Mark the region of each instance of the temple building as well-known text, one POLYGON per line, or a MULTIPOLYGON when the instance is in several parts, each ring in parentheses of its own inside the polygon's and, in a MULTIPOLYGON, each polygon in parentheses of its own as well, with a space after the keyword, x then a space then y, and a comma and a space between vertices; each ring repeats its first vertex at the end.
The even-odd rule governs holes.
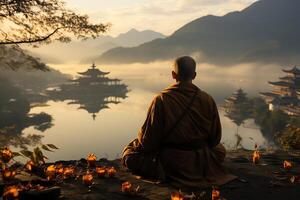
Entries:
POLYGON ((225 99, 225 103, 222 107, 225 111, 226 114, 224 115, 226 116, 230 119, 238 126, 240 126, 246 119, 250 118, 251 114, 251 105, 246 93, 241 89, 239 89, 231 95, 229 98, 225 99))
POLYGON ((126 95, 129 91, 126 84, 121 83, 121 80, 108 78, 107 76, 110 72, 104 72, 96 68, 95 63, 89 69, 84 72, 80 72, 77 74, 81 75, 75 79, 70 80, 68 83, 62 84, 57 87, 47 90, 47 94, 52 100, 57 101, 69 101, 69 105, 79 105, 78 109, 85 110, 92 115, 93 119, 95 120, 97 113, 104 109, 109 109, 109 104, 117 104, 121 103, 121 100, 126 98, 126 95))
POLYGON ((74 83, 78 83, 78 84, 83 86, 90 85, 120 85, 120 81, 122 80, 116 79, 111 79, 105 76, 111 72, 104 72, 98 69, 94 63, 93 64, 89 69, 84 72, 79 72, 77 73, 81 76, 80 77, 72 80, 69 80, 74 83))
POLYGON ((242 108, 240 107, 248 106, 249 104, 249 102, 246 94, 241 88, 234 92, 229 98, 225 99, 225 105, 222 107, 224 107, 226 111, 231 112, 237 110, 242 108))
POLYGON ((261 93, 265 99, 267 104, 269 105, 269 110, 273 111, 274 110, 281 110, 290 115, 300 116, 300 108, 299 110, 300 102, 300 97, 299 93, 300 87, 300 69, 295 66, 294 68, 288 70, 284 69, 282 71, 286 73, 286 76, 281 77, 279 78, 280 80, 276 82, 269 82, 269 83, 273 88, 271 92, 267 92, 261 93))

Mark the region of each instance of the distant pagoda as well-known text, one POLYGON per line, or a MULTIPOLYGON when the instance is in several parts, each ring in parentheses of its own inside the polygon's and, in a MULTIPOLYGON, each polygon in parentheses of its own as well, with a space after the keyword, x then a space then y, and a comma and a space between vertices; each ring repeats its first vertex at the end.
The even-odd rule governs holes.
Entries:
POLYGON ((247 95, 241 88, 234 92, 229 98, 225 99, 225 106, 224 104, 223 109, 224 107, 226 112, 233 112, 239 110, 241 110, 245 108, 249 107, 249 101, 247 97, 247 95))
POLYGON ((265 99, 267 104, 269 104, 269 110, 281 110, 285 112, 290 115, 300 115, 297 110, 299 110, 300 102, 300 97, 299 93, 300 87, 300 70, 299 68, 295 66, 294 68, 287 70, 285 69, 281 70, 287 74, 283 77, 279 77, 280 81, 274 82, 269 82, 269 84, 271 84, 273 88, 271 92, 267 92, 261 93, 265 99))
POLYGON ((226 116, 230 119, 238 126, 240 126, 246 119, 250 118, 251 112, 251 105, 246 93, 240 88, 235 92, 229 98, 225 99, 225 104, 222 106, 225 111, 226 114, 224 115, 226 116))
POLYGON ((83 72, 79 72, 77 73, 81 76, 79 78, 71 80, 71 82, 76 83, 83 86, 90 85, 120 85, 120 81, 122 80, 116 79, 111 79, 105 76, 111 72, 104 72, 98 69, 94 63, 93 64, 87 71, 83 72))
POLYGON ((117 104, 121 102, 121 99, 125 99, 127 97, 126 95, 129 91, 126 84, 122 83, 120 79, 113 79, 106 77, 110 72, 104 72, 96 68, 94 63, 89 69, 84 72, 78 72, 79 76, 78 78, 70 80, 68 83, 59 85, 59 87, 48 89, 47 93, 50 98, 56 101, 58 100, 62 101, 69 100, 71 101, 67 104, 72 104, 79 105, 79 109, 85 110, 92 115, 93 119, 96 119, 96 114, 100 112, 101 110, 109 108, 108 104, 117 104))

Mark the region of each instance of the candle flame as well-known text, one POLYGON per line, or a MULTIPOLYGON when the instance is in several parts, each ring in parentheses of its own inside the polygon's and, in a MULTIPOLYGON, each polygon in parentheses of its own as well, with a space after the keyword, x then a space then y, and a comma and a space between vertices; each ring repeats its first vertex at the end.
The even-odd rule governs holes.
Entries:
POLYGON ((95 167, 95 163, 97 159, 98 158, 94 155, 96 154, 89 154, 86 159, 88 163, 89 166, 91 167, 95 167))
POLYGON ((96 167, 96 172, 98 175, 98 177, 104 177, 106 173, 106 168, 104 167, 96 167))
POLYGON ((183 200, 184 198, 184 197, 181 192, 174 192, 176 193, 172 193, 171 196, 171 200, 183 200))
POLYGON ((212 200, 220 200, 220 191, 214 188, 212 191, 212 200))
POLYGON ((25 166, 25 167, 28 171, 32 171, 32 169, 34 165, 33 160, 32 162, 31 160, 27 162, 25 166))
POLYGON ((93 175, 90 173, 88 172, 84 175, 83 175, 82 179, 84 184, 88 186, 92 185, 93 183, 93 175))
POLYGON ((125 181, 127 182, 122 183, 122 192, 132 192, 132 185, 129 181, 125 181))
POLYGON ((8 180, 14 178, 16 174, 16 171, 8 169, 9 168, 6 168, 2 170, 2 176, 4 180, 8 180))
POLYGON ((56 167, 53 165, 51 165, 47 167, 46 171, 47 179, 50 180, 54 179, 56 171, 56 167))
POLYGON ((1 155, 0 153, 2 160, 6 163, 8 163, 13 157, 13 153, 9 148, 5 147, 1 152, 1 155))
POLYGON ((64 168, 63 172, 64 178, 69 178, 73 176, 74 176, 75 172, 75 168, 73 167, 68 167, 64 168))
POLYGON ((258 164, 259 161, 261 156, 260 157, 260 152, 258 151, 254 151, 253 154, 252 159, 254 164, 258 164))
POLYGON ((292 163, 288 161, 285 160, 283 163, 284 170, 285 169, 287 169, 288 170, 292 168, 292 163))
POLYGON ((109 177, 114 177, 116 173, 116 169, 114 167, 111 167, 107 170, 108 174, 109 177))
POLYGON ((3 195, 3 199, 14 199, 18 198, 19 194, 20 188, 16 186, 8 186, 10 187, 6 187, 4 190, 3 195))

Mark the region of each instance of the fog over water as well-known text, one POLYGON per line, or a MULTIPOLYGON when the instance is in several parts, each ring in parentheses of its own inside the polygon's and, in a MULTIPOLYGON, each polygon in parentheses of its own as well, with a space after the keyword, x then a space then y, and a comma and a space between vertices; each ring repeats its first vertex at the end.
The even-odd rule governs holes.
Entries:
MULTIPOLYGON (((50 160, 71 159, 78 159, 85 156, 89 153, 94 153, 100 157, 107 157, 111 159, 117 157, 128 142, 136 137, 138 129, 140 128, 146 116, 147 109, 154 95, 167 86, 173 83, 171 76, 172 62, 156 62, 154 63, 111 66, 107 65, 103 66, 99 63, 95 63, 100 70, 112 72, 108 75, 111 78, 119 78, 127 85, 130 90, 126 99, 122 100, 120 104, 108 104, 109 109, 104 109, 99 112, 94 121, 91 115, 86 110, 78 109, 79 105, 68 105, 67 102, 59 102, 49 101, 47 107, 36 107, 31 110, 31 113, 45 112, 52 115, 54 126, 43 133, 41 133, 32 127, 24 130, 25 135, 35 133, 45 135, 41 142, 46 144, 52 143, 61 148, 54 153, 46 153, 50 160)), ((199 64, 195 84, 212 95, 216 100, 219 106, 223 103, 225 98, 229 96, 237 89, 241 87, 251 96, 258 96, 260 91, 265 91, 271 89, 266 81, 275 80, 281 75, 281 70, 279 66, 254 64, 246 64, 238 66, 230 67, 213 66, 208 64, 199 64)), ((241 144, 244 148, 253 149, 255 142, 262 146, 268 143, 253 122, 253 120, 246 120, 244 127, 239 127, 239 134, 242 138, 241 144)), ((237 126, 224 116, 224 112, 220 109, 223 131, 223 135, 222 142, 229 148, 234 148, 237 140, 236 134, 237 126)), ((65 65, 49 65, 65 73, 71 74, 76 77, 76 72, 81 72, 86 70, 89 66, 85 65, 63 64, 65 65)))

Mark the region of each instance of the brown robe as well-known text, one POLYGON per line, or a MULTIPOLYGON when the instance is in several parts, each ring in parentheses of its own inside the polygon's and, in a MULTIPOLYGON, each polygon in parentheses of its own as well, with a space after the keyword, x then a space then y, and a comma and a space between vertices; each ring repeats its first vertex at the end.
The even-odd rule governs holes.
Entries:
POLYGON ((226 152, 225 148, 220 144, 221 136, 221 125, 217 107, 212 97, 191 83, 177 83, 164 90, 154 98, 148 111, 147 117, 145 122, 138 134, 138 138, 133 141, 124 149, 123 156, 123 164, 137 174, 143 176, 164 180, 166 178, 172 182, 175 186, 182 187, 207 187, 213 185, 221 185, 233 179, 234 176, 227 174, 222 166, 226 152), (201 146, 197 145, 188 149, 181 149, 181 146, 194 146, 195 141, 201 141, 201 146), (185 108, 190 104, 189 109, 185 108))

